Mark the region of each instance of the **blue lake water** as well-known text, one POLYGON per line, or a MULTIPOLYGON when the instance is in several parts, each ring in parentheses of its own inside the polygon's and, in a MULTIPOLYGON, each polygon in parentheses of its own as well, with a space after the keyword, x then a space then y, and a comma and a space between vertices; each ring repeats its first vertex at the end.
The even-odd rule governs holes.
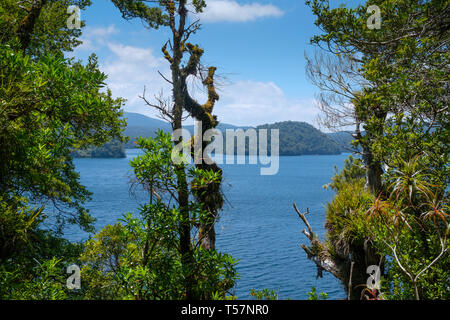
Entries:
MULTIPOLYGON (((309 242, 301 232, 304 226, 291 206, 294 201, 302 212, 308 207, 310 211, 308 218, 313 229, 323 238, 324 232, 325 212, 324 207, 333 197, 333 191, 323 189, 323 185, 328 183, 334 172, 334 166, 343 167, 344 161, 348 155, 280 157, 279 170, 278 174, 270 176, 260 176, 260 165, 221 165, 224 172, 223 190, 226 197, 226 203, 216 228, 217 234, 217 248, 221 251, 231 254, 235 259, 239 259, 238 270, 240 277, 234 293, 241 299, 249 299, 249 290, 266 288, 277 291, 280 299, 305 299, 313 286, 319 291, 327 292, 331 299, 346 298, 342 285, 332 276, 325 273, 323 278, 316 279, 317 270, 314 264, 308 260, 305 253, 298 244, 309 242)), ((97 220, 95 225, 99 229, 106 225, 115 223, 126 211, 138 213, 139 204, 146 200, 146 194, 137 191, 130 193, 130 180, 131 174, 129 160, 139 154, 141 150, 127 150, 127 159, 74 159, 77 171, 81 173, 81 181, 93 194, 93 199, 86 206, 97 220)), ((88 235, 74 229, 68 229, 66 235, 69 239, 75 241, 87 239, 88 235)))

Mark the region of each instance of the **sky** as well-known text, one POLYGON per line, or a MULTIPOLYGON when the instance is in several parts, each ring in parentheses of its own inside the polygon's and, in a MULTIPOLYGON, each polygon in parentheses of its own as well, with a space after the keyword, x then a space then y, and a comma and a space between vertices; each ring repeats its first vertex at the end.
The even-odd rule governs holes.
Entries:
MULTIPOLYGON (((219 99, 213 111, 221 122, 237 125, 253 126, 287 120, 307 122, 317 127, 316 118, 318 111, 315 104, 318 89, 305 77, 305 53, 313 54, 314 48, 309 43, 310 37, 321 32, 314 24, 315 18, 309 7, 304 4, 304 0, 208 0, 204 13, 199 16, 202 27, 191 39, 191 43, 200 45, 205 51, 202 62, 206 66, 217 66, 219 99)), ((161 47, 170 37, 170 30, 164 27, 157 30, 145 28, 140 20, 125 21, 110 0, 94 0, 92 5, 81 12, 81 19, 86 23, 81 39, 84 43, 68 56, 85 60, 92 52, 98 55, 101 70, 108 75, 107 85, 115 96, 127 99, 123 111, 140 113, 152 117, 156 117, 156 112, 146 105, 140 97, 146 89, 146 96, 150 98, 161 93, 165 96, 170 97, 170 85, 159 75, 158 71, 170 78, 170 71, 167 61, 163 58, 161 47)), ((204 89, 191 83, 192 95, 203 104, 205 99, 204 89)))

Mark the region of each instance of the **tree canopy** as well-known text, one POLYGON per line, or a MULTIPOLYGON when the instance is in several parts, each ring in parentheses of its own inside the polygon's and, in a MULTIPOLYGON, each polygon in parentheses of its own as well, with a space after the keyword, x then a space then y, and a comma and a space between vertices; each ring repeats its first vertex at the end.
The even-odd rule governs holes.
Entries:
POLYGON ((37 1, 20 4, 15 1, 5 1, 0 8, 1 41, 0 50, 0 97, 2 107, 0 111, 0 195, 4 201, 14 201, 17 196, 32 202, 37 201, 41 202, 50 201, 60 209, 58 219, 62 224, 65 220, 78 224, 85 229, 89 229, 92 220, 81 204, 89 197, 89 192, 79 182, 79 175, 75 172, 71 155, 72 150, 92 145, 100 146, 112 138, 124 139, 120 136, 126 121, 120 119, 123 99, 113 99, 111 93, 105 86, 106 75, 99 70, 96 56, 92 55, 86 64, 64 57, 64 52, 71 50, 82 42, 77 39, 81 34, 79 30, 69 29, 66 25, 68 5, 75 4, 85 7, 90 1, 37 1))
MULTIPOLYGON (((449 275, 444 266, 448 263, 448 194, 447 190, 449 173, 448 108, 448 74, 449 4, 445 1, 427 1, 413 0, 395 1, 385 0, 371 1, 352 8, 344 6, 332 9, 326 0, 307 1, 316 17, 316 24, 324 32, 310 39, 331 60, 309 60, 308 71, 311 78, 326 94, 320 100, 325 122, 329 127, 356 124, 354 145, 360 147, 362 162, 348 162, 342 172, 338 173, 331 185, 338 195, 327 207, 327 242, 321 242, 309 232, 311 247, 303 246, 309 257, 316 262, 320 275, 323 270, 329 271, 342 281, 349 293, 349 298, 359 299, 365 290, 351 286, 351 274, 360 282, 365 276, 368 265, 377 265, 386 272, 385 296, 392 298, 439 298, 449 297, 440 283, 449 275), (369 5, 376 5, 380 10, 382 19, 380 29, 369 28, 367 24, 369 5), (365 178, 361 177, 358 167, 365 169, 365 178), (430 281, 435 284, 434 288, 429 286, 430 281)), ((301 218, 306 218, 298 211, 301 218)))

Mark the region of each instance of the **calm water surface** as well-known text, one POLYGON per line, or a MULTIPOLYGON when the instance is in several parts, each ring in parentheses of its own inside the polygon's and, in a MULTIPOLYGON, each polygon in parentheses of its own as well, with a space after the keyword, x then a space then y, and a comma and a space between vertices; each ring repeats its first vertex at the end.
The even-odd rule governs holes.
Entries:
MULTIPOLYGON (((277 291, 281 299, 305 299, 312 286, 329 294, 330 299, 346 298, 342 286, 331 275, 324 273, 324 277, 316 280, 317 269, 307 258, 305 253, 298 244, 309 242, 301 232, 304 227, 291 205, 294 201, 302 211, 310 208, 309 220, 313 229, 323 238, 325 217, 324 206, 333 196, 333 191, 325 190, 322 186, 329 182, 334 170, 334 166, 342 167, 347 154, 329 156, 309 156, 281 157, 278 175, 268 176, 260 176, 260 165, 220 165, 224 170, 223 190, 226 197, 226 203, 217 227, 217 248, 240 260, 238 267, 240 278, 234 292, 240 299, 248 299, 250 289, 261 289, 266 288, 277 291)), ((96 227, 101 228, 107 224, 113 224, 127 211, 138 213, 139 204, 146 200, 146 195, 138 191, 130 194, 130 172, 129 160, 139 154, 141 150, 127 150, 127 159, 75 159, 76 170, 81 173, 81 181, 93 194, 93 200, 86 205, 92 215, 97 218, 96 227)), ((66 234, 69 239, 75 241, 87 239, 88 235, 74 229, 69 229, 66 234)))

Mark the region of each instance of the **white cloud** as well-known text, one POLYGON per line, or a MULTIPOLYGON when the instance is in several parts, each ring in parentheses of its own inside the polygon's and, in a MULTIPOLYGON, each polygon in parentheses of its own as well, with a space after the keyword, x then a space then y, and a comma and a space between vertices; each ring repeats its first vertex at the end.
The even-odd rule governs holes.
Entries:
POLYGON ((107 27, 89 27, 89 26, 84 29, 84 33, 90 34, 90 35, 99 37, 103 37, 112 35, 117 34, 119 33, 119 29, 118 29, 113 25, 111 25, 107 27))
MULTIPOLYGON (((286 96, 282 89, 273 82, 238 81, 232 84, 222 86, 217 89, 221 99, 216 103, 214 111, 221 122, 238 125, 253 126, 280 121, 303 121, 314 125, 318 110, 315 105, 315 99, 291 99, 286 96)), ((109 76, 107 82, 114 95, 123 97, 128 100, 125 107, 125 111, 141 113, 152 117, 156 117, 156 112, 145 104, 139 96, 143 93, 144 85, 147 89, 147 96, 151 99, 163 89, 165 96, 171 96, 171 86, 158 74, 158 70, 170 79, 170 72, 167 62, 162 58, 156 57, 151 48, 140 48, 118 44, 108 43, 112 55, 105 64, 101 66, 103 71, 109 76)), ((189 88, 192 96, 202 103, 206 102, 206 93, 200 89, 197 81, 191 81, 189 88)))
POLYGON ((165 94, 170 94, 170 88, 168 84, 158 73, 158 71, 167 76, 169 75, 169 69, 166 61, 162 58, 155 56, 152 48, 141 48, 114 43, 108 43, 107 46, 112 54, 101 66, 101 70, 108 75, 107 84, 115 96, 119 96, 127 99, 125 110, 155 116, 155 114, 151 108, 146 106, 143 101, 139 96, 143 94, 144 87, 145 85, 148 98, 151 98, 163 89, 165 94))
MULTIPOLYGON (((166 98, 171 96, 171 86, 158 74, 158 70, 170 79, 170 70, 167 61, 152 49, 132 46, 112 41, 109 37, 119 32, 113 25, 105 28, 96 28, 88 29, 85 35, 91 42, 92 47, 101 48, 102 56, 100 69, 108 75, 107 84, 114 96, 127 99, 125 111, 141 113, 152 117, 156 117, 156 111, 145 105, 144 101, 139 97, 143 92, 145 85, 147 96, 150 100, 162 90, 166 98)), ((280 87, 275 82, 240 81, 227 85, 219 86, 218 91, 220 98, 215 107, 214 112, 222 122, 238 125, 249 125, 253 126, 266 123, 273 123, 279 121, 304 121, 315 125, 315 119, 318 113, 314 99, 296 99, 288 98, 280 87)), ((193 97, 198 99, 203 104, 206 100, 205 92, 198 90, 199 84, 194 82, 189 87, 193 97)))
POLYGON ((278 87, 275 83, 271 82, 239 81, 234 84, 222 88, 219 93, 220 98, 215 107, 215 111, 220 121, 238 125, 256 125, 281 121, 303 121, 311 124, 316 125, 315 121, 318 111, 315 105, 315 99, 291 99, 287 98, 282 89, 278 87))
POLYGON ((242 22, 253 21, 259 18, 270 17, 279 17, 285 13, 276 6, 268 4, 267 5, 254 2, 250 4, 240 4, 236 1, 232 0, 212 0, 207 2, 207 6, 204 10, 204 12, 199 15, 202 22, 242 22))
POLYGON ((170 71, 166 60, 155 53, 152 48, 145 48, 127 45, 114 40, 114 36, 121 32, 113 25, 105 27, 86 27, 83 31, 82 39, 84 43, 76 48, 74 52, 67 55, 78 57, 91 52, 96 51, 100 57, 100 68, 108 77, 106 81, 107 86, 111 90, 114 97, 121 97, 126 99, 125 111, 141 113, 152 117, 156 117, 156 112, 150 107, 146 106, 144 102, 140 97, 143 93, 145 86, 147 98, 151 99, 163 90, 164 96, 170 96, 171 90, 168 83, 158 74, 158 70, 167 77, 170 78, 170 71))
POLYGON ((99 45, 103 45, 107 42, 107 38, 120 32, 114 25, 111 25, 107 27, 91 27, 87 26, 83 31, 81 38, 82 44, 75 49, 77 50, 84 51, 92 51, 99 48, 99 45))

